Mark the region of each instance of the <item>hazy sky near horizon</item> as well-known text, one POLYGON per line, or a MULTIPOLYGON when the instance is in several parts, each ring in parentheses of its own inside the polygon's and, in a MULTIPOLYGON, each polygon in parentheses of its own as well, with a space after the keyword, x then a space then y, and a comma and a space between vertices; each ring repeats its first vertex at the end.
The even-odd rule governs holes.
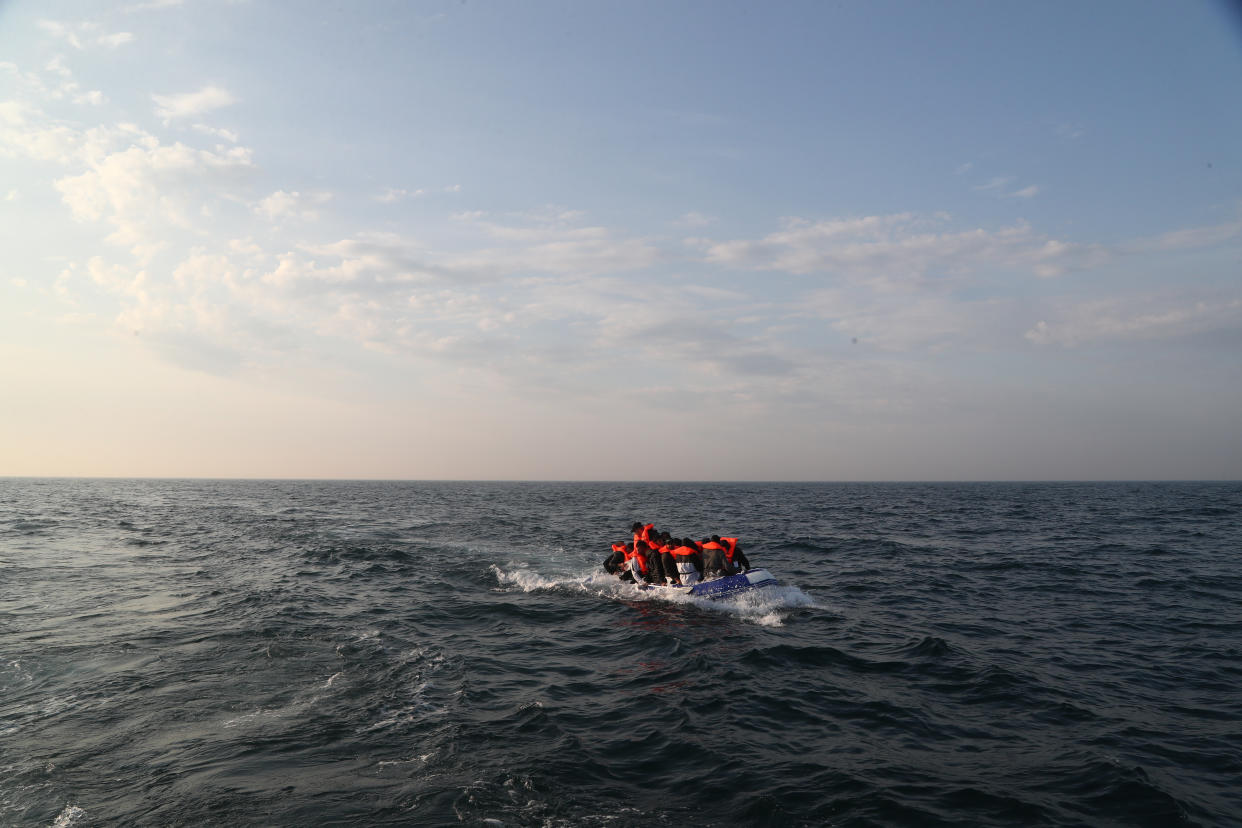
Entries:
POLYGON ((703 480, 866 480, 1242 478, 1242 18, 1223 2, 994 3, 452 2, 275 3, 216 0, 9 1, 0 13, 0 475, 703 480))

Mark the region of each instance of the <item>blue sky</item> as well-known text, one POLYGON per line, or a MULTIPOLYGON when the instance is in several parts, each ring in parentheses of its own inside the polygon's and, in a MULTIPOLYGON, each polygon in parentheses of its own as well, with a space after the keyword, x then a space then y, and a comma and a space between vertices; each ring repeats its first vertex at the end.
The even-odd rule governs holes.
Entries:
POLYGON ((1083 479, 1242 478, 1242 18, 1224 3, 314 3, 121 1, 0 3, 0 217, 0 474, 545 479, 1083 479))

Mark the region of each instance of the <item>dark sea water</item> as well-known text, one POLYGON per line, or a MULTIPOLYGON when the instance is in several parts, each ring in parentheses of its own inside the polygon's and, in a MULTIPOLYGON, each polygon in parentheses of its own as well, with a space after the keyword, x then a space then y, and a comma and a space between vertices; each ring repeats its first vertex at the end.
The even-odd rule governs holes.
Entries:
POLYGON ((1242 825, 1242 484, 561 484, 47 480, 0 479, 0 826, 340 825, 639 826, 651 825, 1098 826, 1242 825), (735 534, 783 586, 733 603, 651 597, 604 575, 599 563, 635 518, 684 534, 735 534))

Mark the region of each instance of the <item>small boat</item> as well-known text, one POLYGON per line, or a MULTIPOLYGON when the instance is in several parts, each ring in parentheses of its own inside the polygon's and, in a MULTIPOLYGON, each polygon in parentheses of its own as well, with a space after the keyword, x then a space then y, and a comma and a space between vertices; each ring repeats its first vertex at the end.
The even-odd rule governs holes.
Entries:
POLYGON ((779 585, 774 576, 765 569, 753 569, 747 572, 719 577, 689 585, 668 585, 640 584, 639 589, 656 591, 667 590, 715 600, 734 596, 766 587, 779 585))

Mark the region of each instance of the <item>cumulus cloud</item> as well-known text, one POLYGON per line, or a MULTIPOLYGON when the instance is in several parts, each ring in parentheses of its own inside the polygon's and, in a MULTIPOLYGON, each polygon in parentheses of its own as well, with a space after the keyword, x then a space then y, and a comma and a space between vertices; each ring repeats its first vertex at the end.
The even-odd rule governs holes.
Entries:
POLYGON ((209 85, 195 92, 170 95, 152 95, 157 115, 166 122, 187 118, 197 117, 210 111, 231 105, 236 100, 232 94, 221 87, 209 85))
POLYGON ((68 167, 82 169, 56 179, 55 186, 75 218, 81 221, 107 221, 113 228, 109 241, 130 246, 139 258, 149 259, 152 252, 165 242, 164 234, 171 228, 197 230, 197 220, 209 200, 217 196, 238 174, 252 167, 250 150, 238 146, 224 151, 201 150, 178 142, 169 145, 136 127, 124 126, 111 128, 96 128, 67 135, 33 134, 23 149, 30 154, 42 153, 53 154, 68 167))

